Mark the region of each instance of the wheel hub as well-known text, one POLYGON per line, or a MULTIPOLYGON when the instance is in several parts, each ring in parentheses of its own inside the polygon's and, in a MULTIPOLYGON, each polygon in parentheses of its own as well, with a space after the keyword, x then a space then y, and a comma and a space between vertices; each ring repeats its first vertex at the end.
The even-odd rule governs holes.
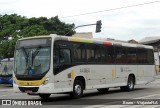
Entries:
POLYGON ((133 81, 131 79, 129 82, 129 88, 132 89, 133 87, 133 81))
POLYGON ((81 86, 80 85, 76 85, 75 87, 75 91, 77 95, 80 95, 81 93, 81 86))

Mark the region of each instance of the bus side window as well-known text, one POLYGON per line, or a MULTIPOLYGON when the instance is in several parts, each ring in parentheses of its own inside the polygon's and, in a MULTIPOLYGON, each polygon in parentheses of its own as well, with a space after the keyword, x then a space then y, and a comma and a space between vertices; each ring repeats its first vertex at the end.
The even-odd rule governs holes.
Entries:
POLYGON ((147 60, 148 64, 153 65, 154 63, 154 54, 152 49, 147 49, 147 60))
POLYGON ((141 64, 147 64, 147 54, 145 49, 140 48, 138 49, 137 50, 137 55, 138 63, 141 64))
POLYGON ((78 43, 74 44, 73 45, 74 50, 73 48, 74 54, 74 61, 76 62, 80 62, 81 60, 81 48, 80 44, 76 44, 78 43))
POLYGON ((92 45, 88 45, 87 50, 86 48, 87 61, 88 62, 92 63, 95 62, 95 56, 94 58, 95 53, 94 50, 94 46, 92 45))
POLYGON ((116 51, 115 49, 116 53, 116 63, 119 64, 123 64, 127 63, 126 50, 126 48, 124 47, 116 47, 116 51))
POLYGON ((101 63, 101 47, 97 45, 97 46, 94 47, 95 57, 95 62, 97 63, 101 63))
POLYGON ((128 46, 127 51, 127 55, 128 63, 131 64, 136 64, 137 63, 137 59, 136 48, 129 48, 128 46))
POLYGON ((73 53, 74 62, 78 63, 85 62, 86 62, 86 56, 85 49, 85 45, 83 44, 78 43, 74 43, 73 46, 73 51, 74 55, 73 53))
POLYGON ((55 48, 54 53, 53 59, 54 61, 54 65, 55 67, 59 65, 59 52, 58 48, 55 48))
POLYGON ((60 64, 64 65, 65 64, 71 64, 71 53, 69 52, 72 52, 68 49, 60 49, 59 60, 60 58, 60 64))
POLYGON ((107 47, 106 60, 107 58, 106 63, 109 64, 113 64, 114 62, 114 58, 113 60, 114 56, 114 47, 109 46, 107 47))

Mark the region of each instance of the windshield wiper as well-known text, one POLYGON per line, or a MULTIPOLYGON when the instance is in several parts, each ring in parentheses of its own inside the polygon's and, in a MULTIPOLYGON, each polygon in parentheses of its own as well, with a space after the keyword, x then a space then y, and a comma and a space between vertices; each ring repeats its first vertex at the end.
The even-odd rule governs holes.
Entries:
POLYGON ((32 53, 32 64, 33 66, 33 62, 35 58, 39 52, 39 49, 41 49, 41 46, 38 46, 36 50, 32 53))
POLYGON ((26 67, 28 67, 28 55, 24 47, 21 47, 22 51, 25 56, 26 63, 26 67))

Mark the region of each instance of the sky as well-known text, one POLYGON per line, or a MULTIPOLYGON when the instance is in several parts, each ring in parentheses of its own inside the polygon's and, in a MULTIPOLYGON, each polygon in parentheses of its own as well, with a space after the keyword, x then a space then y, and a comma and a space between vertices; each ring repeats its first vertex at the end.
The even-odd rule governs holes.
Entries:
POLYGON ((2 15, 7 14, 11 14, 15 13, 19 15, 25 16, 29 18, 34 17, 41 17, 41 16, 49 18, 51 17, 58 16, 60 20, 66 23, 72 24, 73 22, 76 26, 88 24, 93 24, 97 22, 95 21, 101 20, 102 22, 102 28, 100 33, 95 33, 95 26, 90 26, 78 28, 77 27, 76 32, 93 32, 94 39, 95 38, 99 37, 104 38, 111 38, 121 40, 132 40, 130 39, 140 40, 144 38, 144 37, 153 36, 160 36, 160 0, 0 0, 0 14, 2 15), (142 5, 134 6, 138 4, 146 4, 142 5), (129 6, 128 8, 120 8, 122 7, 126 7, 129 6), (144 3, 148 3, 151 2, 153 3, 147 4, 144 3), (132 6, 134 7, 129 7, 132 6), (90 14, 85 14, 88 13, 90 14))

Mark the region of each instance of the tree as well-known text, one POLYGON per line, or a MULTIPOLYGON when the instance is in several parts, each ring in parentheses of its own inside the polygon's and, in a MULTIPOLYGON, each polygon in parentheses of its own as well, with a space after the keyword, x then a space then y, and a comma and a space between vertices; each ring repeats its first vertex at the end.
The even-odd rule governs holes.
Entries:
POLYGON ((65 35, 67 32, 72 31, 67 35, 72 35, 76 32, 72 30, 75 26, 74 24, 67 24, 59 20, 58 16, 52 17, 48 19, 49 18, 44 17, 34 18, 36 17, 31 18, 27 18, 23 16, 23 17, 19 15, 15 14, 8 15, 6 14, 4 15, 0 15, 0 52, 0 56, 7 57, 13 57, 14 53, 14 47, 17 40, 18 39, 23 37, 27 37, 43 35, 56 34, 61 35, 65 35), (12 37, 12 39, 10 40, 7 39, 10 37, 12 37))

